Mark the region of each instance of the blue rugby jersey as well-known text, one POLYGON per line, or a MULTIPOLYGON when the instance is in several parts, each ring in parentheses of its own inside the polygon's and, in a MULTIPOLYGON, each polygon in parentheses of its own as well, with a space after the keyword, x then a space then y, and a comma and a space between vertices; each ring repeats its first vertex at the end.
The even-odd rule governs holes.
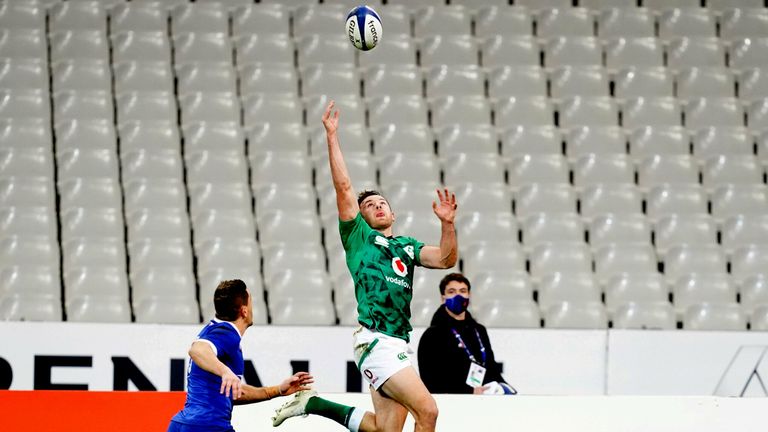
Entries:
MULTIPOLYGON (((187 396, 184 409, 175 415, 172 420, 183 424, 209 427, 226 430, 231 429, 232 395, 228 397, 220 393, 221 383, 221 377, 206 371, 196 365, 191 359, 188 373, 187 396)), ((233 323, 214 319, 204 327, 197 338, 209 342, 215 347, 216 357, 242 379, 244 368, 243 354, 240 346, 241 335, 233 323)))

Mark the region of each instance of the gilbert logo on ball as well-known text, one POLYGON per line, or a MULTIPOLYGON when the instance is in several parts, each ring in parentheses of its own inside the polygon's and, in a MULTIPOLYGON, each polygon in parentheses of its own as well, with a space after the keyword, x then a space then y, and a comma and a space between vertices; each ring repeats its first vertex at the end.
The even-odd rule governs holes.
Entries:
POLYGON ((381 21, 377 13, 372 8, 362 5, 354 8, 348 13, 346 24, 346 31, 350 41, 355 48, 365 51, 373 49, 378 43, 382 36, 382 26, 381 21))

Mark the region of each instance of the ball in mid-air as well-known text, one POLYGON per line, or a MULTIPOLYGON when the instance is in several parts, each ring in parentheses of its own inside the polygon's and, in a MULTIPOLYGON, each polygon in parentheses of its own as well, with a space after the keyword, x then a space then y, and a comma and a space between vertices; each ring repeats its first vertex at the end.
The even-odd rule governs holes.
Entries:
POLYGON ((365 51, 373 49, 381 39, 382 35, 382 25, 378 14, 371 8, 363 4, 352 9, 348 14, 345 29, 350 41, 355 48, 365 51))

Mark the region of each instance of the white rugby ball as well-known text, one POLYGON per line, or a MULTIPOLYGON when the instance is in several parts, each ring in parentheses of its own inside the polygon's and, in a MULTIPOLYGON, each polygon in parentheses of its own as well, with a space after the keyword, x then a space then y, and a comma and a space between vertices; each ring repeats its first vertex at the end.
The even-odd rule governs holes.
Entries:
POLYGON ((382 35, 382 24, 379 16, 372 8, 362 5, 354 8, 348 13, 345 29, 350 41, 355 48, 365 51, 373 49, 381 39, 382 35))

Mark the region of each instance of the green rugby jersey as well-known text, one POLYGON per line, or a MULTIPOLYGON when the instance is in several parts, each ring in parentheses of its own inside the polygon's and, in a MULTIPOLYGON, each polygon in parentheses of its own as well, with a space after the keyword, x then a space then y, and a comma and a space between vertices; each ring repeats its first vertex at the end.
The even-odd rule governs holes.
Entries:
POLYGON ((424 244, 410 237, 399 236, 387 237, 370 227, 359 212, 355 219, 348 221, 340 221, 339 228, 346 255, 346 261, 355 285, 355 293, 358 305, 358 321, 365 326, 382 333, 408 341, 412 328, 410 324, 413 276, 414 267, 421 264, 419 258, 420 252, 424 244))

